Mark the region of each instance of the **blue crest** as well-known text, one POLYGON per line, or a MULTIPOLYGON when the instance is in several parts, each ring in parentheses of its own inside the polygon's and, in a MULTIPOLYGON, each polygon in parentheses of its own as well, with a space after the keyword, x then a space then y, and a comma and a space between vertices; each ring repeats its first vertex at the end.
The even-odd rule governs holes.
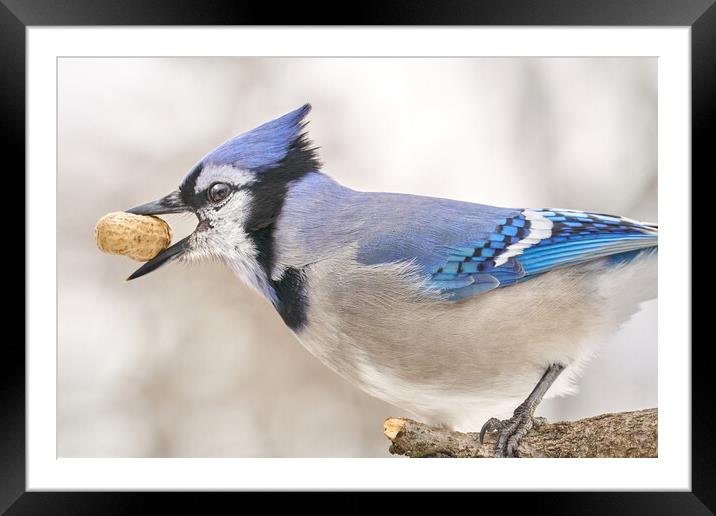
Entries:
POLYGON ((289 113, 229 140, 212 151, 203 158, 202 164, 233 165, 244 169, 255 170, 260 170, 272 167, 282 160, 287 154, 291 146, 299 137, 304 124, 302 120, 311 111, 311 105, 307 103, 301 107, 289 113))

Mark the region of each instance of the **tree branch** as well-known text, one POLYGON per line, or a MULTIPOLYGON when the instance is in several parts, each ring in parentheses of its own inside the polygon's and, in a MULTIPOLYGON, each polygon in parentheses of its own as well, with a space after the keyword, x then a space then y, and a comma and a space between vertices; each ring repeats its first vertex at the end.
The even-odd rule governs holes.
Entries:
MULTIPOLYGON (((546 423, 536 419, 535 425, 519 444, 517 451, 518 457, 548 457, 552 458, 583 457, 657 457, 658 441, 658 408, 637 411, 601 415, 571 422, 546 423)), ((386 437, 391 441, 390 453, 412 457, 438 457, 477 458, 492 457, 497 433, 487 433, 482 446, 479 441, 479 433, 462 433, 438 427, 432 427, 409 419, 387 418, 384 424, 386 437)))

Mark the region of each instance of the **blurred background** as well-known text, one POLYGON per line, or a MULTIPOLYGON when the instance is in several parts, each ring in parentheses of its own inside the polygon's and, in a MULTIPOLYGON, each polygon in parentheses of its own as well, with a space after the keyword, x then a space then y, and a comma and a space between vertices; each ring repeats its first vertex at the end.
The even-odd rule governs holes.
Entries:
MULTIPOLYGON (((657 62, 655 58, 441 58, 437 59, 199 58, 67 58, 59 60, 58 287, 58 455, 67 457, 389 457, 381 426, 385 417, 411 415, 364 394, 319 363, 294 338, 270 305, 219 264, 174 265, 130 283, 123 281, 140 263, 100 253, 94 243, 93 226, 104 213, 121 210, 166 195, 201 156, 227 139, 311 101, 313 108, 308 129, 329 175, 353 189, 415 193, 511 207, 555 207, 594 210, 649 221, 657 221, 657 62)), ((544 401, 537 413, 552 420, 578 418, 608 412, 657 406, 657 305, 654 299, 608 342, 586 370, 578 396, 544 401)), ((177 240, 192 231, 197 221, 190 216, 167 216, 177 240)))

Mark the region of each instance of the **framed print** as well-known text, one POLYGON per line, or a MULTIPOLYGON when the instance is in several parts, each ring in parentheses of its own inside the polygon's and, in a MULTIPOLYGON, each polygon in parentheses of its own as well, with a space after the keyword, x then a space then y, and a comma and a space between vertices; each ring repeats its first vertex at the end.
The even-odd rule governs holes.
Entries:
POLYGON ((408 12, 386 8, 357 26, 340 19, 287 26, 277 17, 247 18, 238 7, 106 10, 77 1, 57 10, 46 4, 3 1, 3 112, 9 145, 26 175, 26 352, 16 345, 4 383, 5 450, 2 507, 16 513, 132 502, 135 491, 352 490, 533 491, 523 502, 572 514, 591 506, 702 513, 714 507, 713 418, 698 409, 711 405, 703 346, 691 344, 691 172, 709 162, 706 134, 712 119, 715 9, 708 1, 658 7, 635 2, 607 8, 590 3, 543 6, 538 13, 518 3, 482 8, 464 2, 438 13, 423 3, 408 12), (123 491, 92 497, 82 491, 123 491))

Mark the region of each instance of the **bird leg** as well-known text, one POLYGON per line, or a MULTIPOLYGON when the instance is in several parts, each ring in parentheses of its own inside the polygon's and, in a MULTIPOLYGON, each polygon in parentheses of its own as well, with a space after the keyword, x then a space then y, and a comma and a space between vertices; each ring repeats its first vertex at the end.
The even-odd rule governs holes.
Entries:
POLYGON ((502 421, 495 418, 489 419, 483 426, 480 432, 480 442, 483 442, 484 434, 488 431, 500 430, 495 449, 495 457, 513 457, 519 442, 534 425, 534 413, 537 406, 541 401, 547 391, 566 366, 559 364, 552 364, 548 368, 531 393, 515 410, 512 417, 502 421))

